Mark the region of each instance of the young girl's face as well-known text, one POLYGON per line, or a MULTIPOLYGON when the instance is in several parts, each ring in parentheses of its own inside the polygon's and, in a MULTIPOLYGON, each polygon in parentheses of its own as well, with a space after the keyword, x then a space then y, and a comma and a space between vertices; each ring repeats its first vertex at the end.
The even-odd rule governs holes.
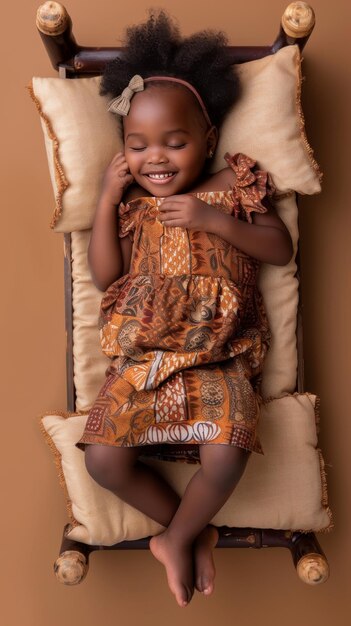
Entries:
POLYGON ((214 149, 217 135, 214 127, 209 129, 205 119, 191 92, 184 87, 160 86, 147 86, 145 91, 137 93, 132 97, 130 112, 124 119, 125 156, 131 173, 137 183, 153 196, 168 196, 186 192, 191 189, 200 178, 210 149, 214 149))

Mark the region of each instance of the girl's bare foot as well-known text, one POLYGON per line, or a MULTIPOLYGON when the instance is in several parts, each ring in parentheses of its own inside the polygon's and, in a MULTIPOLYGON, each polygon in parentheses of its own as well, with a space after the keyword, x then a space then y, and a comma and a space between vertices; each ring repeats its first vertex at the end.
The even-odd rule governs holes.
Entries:
POLYGON ((170 589, 175 596, 179 606, 184 607, 190 602, 194 592, 193 569, 192 547, 184 545, 174 540, 165 532, 151 538, 149 546, 152 553, 166 568, 167 579, 170 589))
POLYGON ((217 543, 219 535, 217 530, 213 525, 208 525, 199 535, 194 543, 195 577, 195 583, 196 589, 206 595, 210 595, 213 591, 215 574, 215 567, 213 557, 213 549, 217 543))

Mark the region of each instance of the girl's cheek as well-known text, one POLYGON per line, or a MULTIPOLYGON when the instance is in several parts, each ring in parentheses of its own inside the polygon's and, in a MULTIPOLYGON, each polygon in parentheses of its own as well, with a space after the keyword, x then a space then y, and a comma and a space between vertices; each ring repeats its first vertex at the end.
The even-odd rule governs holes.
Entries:
POLYGON ((126 160, 130 171, 131 171, 132 174, 134 170, 135 172, 136 166, 136 164, 135 159, 131 158, 130 155, 126 154, 126 160))

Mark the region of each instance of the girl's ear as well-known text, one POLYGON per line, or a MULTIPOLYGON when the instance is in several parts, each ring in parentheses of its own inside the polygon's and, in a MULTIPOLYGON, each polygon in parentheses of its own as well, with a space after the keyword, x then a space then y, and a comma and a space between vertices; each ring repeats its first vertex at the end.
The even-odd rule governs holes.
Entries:
POLYGON ((207 156, 208 158, 212 158, 214 154, 217 145, 218 139, 218 131, 217 127, 213 126, 207 131, 206 144, 207 142, 207 156))

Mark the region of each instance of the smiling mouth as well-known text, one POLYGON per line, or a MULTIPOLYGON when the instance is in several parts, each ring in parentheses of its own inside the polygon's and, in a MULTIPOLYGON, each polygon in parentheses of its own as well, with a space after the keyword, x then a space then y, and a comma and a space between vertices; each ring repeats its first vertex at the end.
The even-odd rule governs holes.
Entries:
POLYGON ((155 173, 145 174, 146 177, 151 181, 156 183, 157 184, 164 184, 171 181, 175 176, 177 172, 165 172, 163 173, 155 173))

